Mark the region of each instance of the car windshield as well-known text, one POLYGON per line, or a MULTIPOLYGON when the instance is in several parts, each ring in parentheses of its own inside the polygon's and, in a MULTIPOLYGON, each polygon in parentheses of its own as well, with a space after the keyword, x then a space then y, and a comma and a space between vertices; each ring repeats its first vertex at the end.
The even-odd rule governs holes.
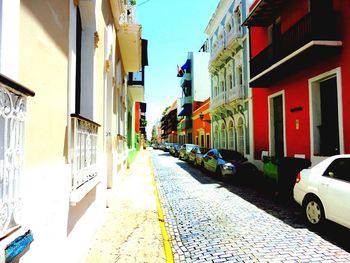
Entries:
POLYGON ((186 146, 186 150, 189 151, 191 150, 196 146, 192 144, 193 145, 189 144, 187 145, 186 146))
POLYGON ((208 148, 200 148, 200 153, 204 154, 208 152, 210 149, 208 148))

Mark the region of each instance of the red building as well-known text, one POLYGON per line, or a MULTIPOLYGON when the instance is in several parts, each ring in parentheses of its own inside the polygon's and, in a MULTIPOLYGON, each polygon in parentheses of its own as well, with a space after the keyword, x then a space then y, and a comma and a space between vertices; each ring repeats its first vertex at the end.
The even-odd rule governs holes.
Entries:
POLYGON ((250 30, 250 86, 253 90, 254 159, 261 159, 261 154, 265 151, 272 156, 304 157, 310 159, 313 165, 328 156, 341 153, 350 153, 350 86, 350 6, 348 0, 274 0, 256 0, 250 8, 250 13, 244 23, 250 30))
POLYGON ((169 108, 164 114, 161 120, 162 136, 163 142, 176 143, 177 143, 177 123, 178 125, 177 116, 177 101, 175 100, 171 106, 169 108))
POLYGON ((210 106, 210 98, 208 98, 208 99, 202 102, 194 102, 193 104, 193 108, 194 110, 192 114, 193 124, 193 142, 198 145, 202 147, 211 148, 211 120, 209 108, 210 106))

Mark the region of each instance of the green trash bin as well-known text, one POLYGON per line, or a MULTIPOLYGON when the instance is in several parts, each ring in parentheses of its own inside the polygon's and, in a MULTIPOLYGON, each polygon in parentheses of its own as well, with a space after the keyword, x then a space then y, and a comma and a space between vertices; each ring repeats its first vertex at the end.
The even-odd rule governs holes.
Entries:
POLYGON ((278 164, 277 159, 273 156, 264 156, 262 162, 263 160, 263 173, 266 179, 273 182, 273 183, 278 184, 278 164))

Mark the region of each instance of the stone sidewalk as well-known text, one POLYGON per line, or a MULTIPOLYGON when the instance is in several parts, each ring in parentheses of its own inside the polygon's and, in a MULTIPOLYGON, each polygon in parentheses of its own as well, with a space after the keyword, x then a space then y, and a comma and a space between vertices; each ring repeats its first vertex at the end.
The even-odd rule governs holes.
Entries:
POLYGON ((114 262, 131 263, 149 263, 154 262, 159 263, 166 262, 163 239, 158 214, 154 179, 153 177, 149 159, 149 152, 141 149, 130 169, 128 169, 121 179, 119 184, 113 191, 104 223, 98 228, 85 261, 87 263, 116 263, 114 262))

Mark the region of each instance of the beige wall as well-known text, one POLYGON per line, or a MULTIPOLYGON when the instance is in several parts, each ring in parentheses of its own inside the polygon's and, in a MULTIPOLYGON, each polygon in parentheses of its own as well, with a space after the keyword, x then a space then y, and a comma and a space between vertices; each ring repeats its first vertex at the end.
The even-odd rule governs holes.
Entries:
POLYGON ((68 1, 57 0, 45 1, 21 0, 20 43, 20 58, 19 79, 22 84, 35 92, 35 97, 28 99, 27 109, 25 157, 25 166, 28 167, 42 163, 58 160, 64 158, 67 117, 67 103, 68 45, 69 5, 68 1))

